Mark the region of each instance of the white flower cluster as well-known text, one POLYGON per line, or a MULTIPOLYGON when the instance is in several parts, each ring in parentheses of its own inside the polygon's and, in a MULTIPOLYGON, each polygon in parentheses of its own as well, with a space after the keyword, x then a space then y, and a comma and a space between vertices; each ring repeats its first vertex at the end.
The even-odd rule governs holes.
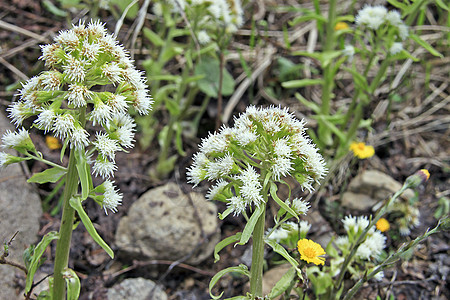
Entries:
POLYGON ((204 45, 211 42, 211 32, 217 28, 217 25, 224 26, 227 32, 232 33, 242 26, 244 22, 242 5, 240 0, 217 0, 213 1, 207 0, 171 0, 167 1, 157 1, 153 7, 153 11, 157 16, 162 16, 164 10, 163 6, 168 4, 173 12, 182 13, 186 15, 190 21, 192 13, 196 14, 195 18, 198 19, 199 14, 203 15, 196 29, 196 35, 200 44, 204 45))
POLYGON ((266 232, 266 239, 275 241, 278 243, 292 239, 296 241, 302 238, 305 238, 307 234, 311 227, 311 225, 306 221, 301 221, 297 224, 289 221, 284 223, 276 229, 272 231, 272 233, 270 227, 266 232), (269 236, 269 232, 271 232, 270 235, 269 236), (298 236, 300 233, 300 237, 298 236))
MULTIPOLYGON (((349 251, 351 245, 351 241, 355 241, 360 235, 364 229, 366 229, 370 222, 365 216, 356 217, 350 216, 345 217, 342 221, 347 234, 346 236, 340 236, 336 241, 336 245, 343 251, 349 251)), ((385 247, 386 237, 379 231, 372 227, 367 233, 366 237, 364 241, 358 248, 355 256, 363 260, 370 260, 373 258, 377 258, 385 247)))
MULTIPOLYGON (((14 125, 20 126, 27 117, 36 116, 34 126, 63 140, 69 144, 71 149, 82 151, 87 150, 90 157, 96 149, 97 155, 92 168, 95 176, 100 175, 103 179, 110 178, 117 168, 115 164, 115 152, 134 146, 135 122, 128 112, 131 107, 140 114, 148 114, 153 102, 147 88, 145 75, 140 71, 136 70, 128 53, 112 34, 108 34, 103 24, 98 21, 87 24, 81 21, 70 30, 61 31, 54 39, 55 43, 42 46, 42 54, 40 58, 50 70, 32 78, 25 83, 19 93, 20 98, 7 109, 14 125), (84 123, 86 119, 94 125, 99 125, 104 129, 97 132, 91 139, 84 123)), ((18 150, 22 138, 29 133, 21 128, 18 134, 7 133, 3 140, 4 146, 18 150)), ((108 204, 109 208, 114 212, 114 205, 108 204)))
MULTIPOLYGON (((193 163, 187 172, 188 181, 196 186, 203 180, 217 181, 207 194, 208 199, 226 201, 236 214, 240 214, 251 204, 258 206, 263 201, 262 188, 264 178, 261 178, 261 173, 267 174, 275 182, 280 182, 285 176, 293 176, 301 185, 302 189, 313 191, 313 184, 323 178, 327 172, 323 158, 305 132, 305 122, 297 119, 286 109, 282 109, 278 107, 258 108, 251 106, 235 120, 234 128, 222 127, 219 132, 210 135, 200 143, 200 152, 194 155, 193 163)), ((307 203, 295 198, 290 204, 293 209, 299 213, 306 213, 308 209, 307 203)))
POLYGON ((401 16, 399 12, 394 10, 389 11, 383 6, 371 6, 367 5, 362 9, 360 10, 355 18, 356 25, 362 26, 363 25, 373 30, 377 30, 384 25, 394 29, 396 36, 401 40, 399 41, 395 41, 387 47, 389 53, 393 55, 399 53, 403 48, 401 41, 406 40, 409 35, 409 30, 407 25, 402 21, 401 16))

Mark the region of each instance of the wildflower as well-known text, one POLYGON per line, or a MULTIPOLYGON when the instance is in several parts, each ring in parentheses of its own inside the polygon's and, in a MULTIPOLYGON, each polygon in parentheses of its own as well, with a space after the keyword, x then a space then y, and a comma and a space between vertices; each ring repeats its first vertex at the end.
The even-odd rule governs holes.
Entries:
POLYGON ((122 194, 119 194, 115 189, 115 188, 112 181, 106 180, 103 184, 104 190, 105 188, 103 203, 103 207, 105 211, 106 216, 107 214, 107 209, 111 210, 113 213, 117 212, 117 205, 121 205, 122 199, 122 194))
POLYGON ((211 42, 211 38, 205 30, 202 30, 198 32, 197 37, 198 40, 201 45, 205 45, 211 42))
POLYGON ((229 201, 227 205, 232 209, 234 217, 235 216, 239 215, 246 210, 246 202, 242 197, 238 196, 234 196, 227 200, 229 201))
POLYGON ((308 202, 298 198, 294 198, 292 201, 292 203, 291 208, 299 215, 306 215, 308 211, 310 206, 308 202))
POLYGON ((51 109, 45 109, 39 114, 37 118, 34 122, 39 129, 44 130, 44 133, 46 133, 52 129, 53 127, 56 116, 55 112, 51 109))
POLYGON ((279 243, 281 241, 288 238, 290 233, 287 229, 280 226, 280 227, 274 230, 270 235, 266 237, 267 239, 275 241, 279 243))
POLYGON ((311 223, 310 225, 307 221, 302 221, 304 220, 300 221, 299 226, 300 236, 301 238, 305 238, 311 227, 311 223))
POLYGON ((403 46, 402 43, 398 42, 394 42, 396 43, 393 43, 391 47, 389 49, 389 53, 392 55, 394 55, 402 51, 403 50, 403 46))
POLYGON ((259 181, 259 174, 255 171, 253 167, 250 166, 239 175, 237 177, 243 184, 241 187, 241 194, 245 200, 246 200, 250 203, 254 203, 257 207, 262 201, 263 203, 263 198, 261 194, 262 188, 261 184, 259 181))
POLYGON ((86 86, 82 85, 74 84, 70 84, 68 88, 68 92, 66 96, 64 97, 68 100, 68 104, 74 106, 75 108, 82 107, 86 106, 88 101, 92 99, 93 92, 89 91, 86 86))
POLYGON ((387 13, 388 12, 386 8, 382 6, 371 6, 367 5, 362 9, 360 10, 355 18, 355 21, 357 25, 365 25, 370 28, 376 31, 385 20, 385 17, 387 13))
POLYGON ((21 162, 22 161, 26 160, 26 158, 18 157, 12 155, 4 152, 0 152, 0 169, 4 168, 13 163, 21 162))
POLYGON ((109 157, 110 159, 114 161, 115 157, 115 152, 122 149, 118 146, 118 141, 113 139, 109 138, 108 134, 99 132, 97 132, 96 135, 96 139, 93 143, 101 155, 109 157))
POLYGON ((59 140, 59 139, 56 138, 52 136, 46 136, 45 139, 47 147, 51 150, 54 150, 61 149, 62 146, 59 140))
POLYGON ((385 17, 386 21, 387 21, 392 25, 397 27, 403 24, 403 22, 401 18, 401 16, 399 12, 395 10, 392 10, 387 13, 385 17))
POLYGON ((347 23, 345 22, 337 22, 335 26, 334 25, 334 30, 336 31, 348 29, 349 27, 347 23))
POLYGON ((298 241, 298 250, 301 256, 300 258, 305 261, 309 263, 313 263, 316 265, 320 265, 320 264, 324 265, 325 259, 325 258, 319 256, 323 255, 327 254, 326 253, 322 247, 322 246, 309 239, 302 239, 298 241))
POLYGON ((429 179, 430 175, 429 171, 426 169, 421 169, 412 175, 407 178, 405 182, 405 185, 408 185, 409 188, 415 188, 421 184, 426 182, 429 179))
POLYGON ((386 238, 381 232, 377 231, 373 231, 368 233, 366 238, 364 242, 358 247, 356 254, 356 256, 362 259, 366 259, 368 260, 372 258, 376 258, 380 255, 382 250, 385 248, 385 244, 386 238))
POLYGON ((211 187, 206 195, 206 199, 210 200, 214 200, 224 189, 228 184, 228 182, 222 179, 219 179, 213 187, 211 187))
POLYGON ((108 178, 110 178, 117 169, 117 167, 114 163, 114 162, 109 161, 105 156, 99 155, 95 161, 93 167, 93 172, 95 176, 96 176, 100 175, 103 179, 108 178))
POLYGON ((72 148, 81 149, 88 145, 90 143, 88 139, 89 133, 83 128, 77 123, 74 128, 70 137, 71 147, 72 148))
POLYGON ((35 149, 34 145, 31 140, 31 139, 27 130, 23 128, 22 128, 17 132, 12 132, 8 130, 5 133, 2 137, 2 146, 3 148, 7 148, 14 149, 20 152, 27 151, 33 151, 34 153, 35 149))
POLYGON ((354 154, 354 156, 358 157, 360 159, 364 159, 369 158, 373 156, 375 152, 373 146, 367 145, 362 142, 352 142, 350 146, 350 150, 352 150, 354 154))
POLYGON ((390 223, 384 218, 380 218, 376 223, 376 227, 379 231, 384 232, 389 230, 390 228, 390 223))
POLYGON ((56 116, 52 130, 54 131, 56 137, 60 138, 60 139, 64 140, 66 137, 71 135, 75 128, 75 120, 74 118, 71 114, 68 113, 56 116))

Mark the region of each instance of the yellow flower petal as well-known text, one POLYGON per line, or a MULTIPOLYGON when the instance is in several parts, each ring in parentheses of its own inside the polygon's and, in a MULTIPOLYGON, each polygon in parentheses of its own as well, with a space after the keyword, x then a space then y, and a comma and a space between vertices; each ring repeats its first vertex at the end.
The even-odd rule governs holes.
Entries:
POLYGON ((47 147, 52 150, 56 150, 61 148, 62 146, 59 140, 59 139, 56 138, 51 136, 46 136, 45 138, 47 147))
POLYGON ((349 28, 349 25, 347 23, 343 22, 337 22, 334 28, 335 32, 336 31, 347 29, 349 28))
POLYGON ((375 153, 374 149, 372 146, 364 144, 363 142, 352 142, 350 146, 350 150, 353 151, 354 155, 360 159, 364 159, 372 157, 375 153))
POLYGON ((390 223, 384 218, 380 218, 376 223, 376 227, 379 231, 384 232, 389 230, 390 228, 390 223))
POLYGON ((325 258, 319 256, 323 255, 327 254, 326 253, 323 248, 319 244, 314 242, 314 241, 307 239, 302 239, 298 241, 298 250, 301 256, 300 258, 305 261, 309 263, 313 263, 317 265, 324 264, 325 260, 325 258))

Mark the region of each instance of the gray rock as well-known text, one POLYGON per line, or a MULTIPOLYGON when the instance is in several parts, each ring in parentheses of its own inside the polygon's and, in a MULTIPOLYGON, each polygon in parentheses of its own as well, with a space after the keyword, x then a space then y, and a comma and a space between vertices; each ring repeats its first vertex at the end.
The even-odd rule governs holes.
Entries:
POLYGON ((126 299, 141 300, 167 300, 168 298, 166 293, 158 286, 152 281, 147 279, 141 278, 129 278, 114 286, 107 291, 107 296, 109 300, 122 300, 126 299))
MULTIPOLYGON (((19 164, 12 164, 5 168, 0 170, 0 241, 2 244, 9 241, 16 231, 19 232, 9 248, 9 255, 7 259, 23 264, 22 255, 24 250, 30 245, 37 241, 37 234, 39 230, 39 220, 42 214, 41 202, 37 193, 30 184, 28 184, 19 164)), ((0 299, 17 299, 19 291, 17 291, 14 282, 16 272, 24 277, 24 273, 13 267, 6 265, 0 265, 0 276, 1 280, 0 299)), ((13 131, 16 129, 9 123, 11 122, 0 112, 0 138, 7 129, 13 131)), ((2 149, 1 150, 17 156, 13 151, 2 149)))
MULTIPOLYGON (((386 199, 391 196, 401 188, 402 184, 398 182, 388 175, 382 172, 375 170, 367 170, 355 177, 350 183, 348 187, 348 191, 343 194, 342 205, 357 210, 367 210, 373 207, 377 203, 386 199)), ((405 191, 401 197, 406 200, 410 199, 414 196, 414 192, 409 189, 405 191)))
POLYGON ((169 183, 163 186, 150 190, 133 203, 127 215, 120 220, 116 234, 116 244, 121 252, 125 253, 131 258, 143 259, 180 260, 192 254, 186 261, 187 263, 196 264, 211 256, 215 246, 221 237, 218 230, 217 211, 216 207, 213 203, 209 202, 199 193, 189 193, 193 205, 177 185, 173 183, 169 183), (202 230, 208 239, 199 246, 203 239, 202 230))

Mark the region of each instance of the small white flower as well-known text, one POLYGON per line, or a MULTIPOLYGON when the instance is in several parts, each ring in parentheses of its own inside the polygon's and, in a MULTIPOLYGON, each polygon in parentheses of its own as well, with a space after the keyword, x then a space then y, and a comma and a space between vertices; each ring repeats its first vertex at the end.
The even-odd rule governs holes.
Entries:
POLYGON ((41 78, 38 76, 34 76, 24 83, 22 83, 23 88, 19 91, 20 95, 23 97, 34 92, 38 90, 40 86, 41 78))
POLYGON ((299 215, 306 215, 310 207, 309 203, 308 202, 298 198, 294 198, 292 201, 292 205, 291 208, 299 215))
POLYGON ((61 62, 61 59, 57 56, 56 51, 61 47, 57 44, 50 44, 46 45, 42 45, 40 46, 41 48, 42 54, 39 58, 40 60, 44 60, 45 62, 45 66, 50 67, 52 67, 61 62))
POLYGON ((98 123, 101 125, 103 125, 111 119, 112 110, 111 107, 105 104, 100 100, 96 101, 95 100, 94 108, 90 113, 89 119, 92 121, 94 126, 98 123))
POLYGON ((113 84, 119 83, 123 81, 122 77, 121 76, 122 72, 122 68, 115 62, 110 62, 112 63, 107 63, 101 68, 102 70, 102 75, 109 79, 113 84))
POLYGON ((17 132, 12 132, 8 129, 2 137, 2 147, 5 148, 13 148, 21 145, 28 142, 29 141, 31 141, 29 134, 27 130, 23 128, 22 128, 17 132))
MULTIPOLYGON (((106 35, 106 30, 104 25, 100 20, 94 21, 91 20, 87 27, 87 31, 88 30, 90 35, 97 37, 102 37, 106 35)), ((100 38, 99 40, 101 40, 100 38)))
POLYGON ((348 232, 352 230, 353 230, 357 231, 358 229, 355 230, 356 224, 357 226, 357 221, 356 217, 351 216, 353 215, 347 215, 342 221, 344 226, 344 230, 345 228, 346 232, 348 232))
POLYGON ((99 153, 105 157, 109 157, 113 162, 115 158, 115 152, 121 150, 120 146, 118 145, 118 141, 113 139, 109 138, 108 134, 99 132, 97 132, 96 135, 96 139, 93 143, 97 149, 99 153))
POLYGON ((215 153, 223 153, 228 147, 228 140, 223 136, 217 133, 212 134, 210 133, 208 137, 203 139, 202 138, 202 142, 200 146, 200 151, 208 155, 208 154, 215 153))
POLYGON ((309 231, 311 227, 311 223, 310 225, 307 221, 300 221, 299 225, 300 227, 300 232, 301 236, 306 236, 306 235, 309 231))
POLYGON ((394 55, 402 51, 403 50, 403 46, 402 43, 398 42, 394 42, 396 43, 393 43, 389 50, 389 53, 392 55, 394 55))
POLYGON ((44 130, 44 133, 46 133, 52 129, 54 124, 54 121, 56 117, 55 112, 51 109, 45 109, 39 114, 37 118, 34 122, 39 129, 44 130))
POLYGON ((40 76, 41 82, 42 85, 44 90, 50 91, 54 90, 58 90, 61 84, 61 80, 62 74, 57 71, 48 71, 50 72, 46 72, 40 76))
POLYGON ((214 180, 219 178, 219 177, 228 175, 233 168, 234 164, 234 159, 228 154, 214 162, 211 162, 207 167, 207 178, 210 180, 214 180))
POLYGON ((64 68, 64 73, 70 81, 76 82, 80 82, 84 81, 86 75, 85 70, 83 64, 85 64, 81 61, 76 59, 71 56, 69 56, 67 60, 67 64, 62 66, 63 70, 64 68))
POLYGON ((125 81, 126 81, 136 88, 140 87, 140 84, 146 81, 144 79, 142 76, 142 73, 133 68, 128 68, 126 69, 122 69, 122 70, 121 74, 125 81))
POLYGON ((125 97, 121 95, 112 94, 108 97, 107 102, 107 104, 111 107, 113 112, 125 113, 127 111, 128 107, 128 105, 126 101, 126 97, 125 97))
POLYGON ((235 131, 234 135, 234 139, 238 142, 239 145, 244 146, 245 146, 256 141, 258 137, 258 135, 249 129, 247 128, 240 128, 238 127, 235 131))
POLYGON ((190 183, 194 184, 194 187, 197 186, 200 182, 206 178, 206 173, 205 169, 199 166, 194 164, 194 165, 188 168, 187 173, 187 179, 188 183, 190 183))
POLYGON ((81 54, 87 58, 88 60, 95 61, 98 59, 98 56, 101 52, 101 46, 97 43, 91 43, 91 44, 86 41, 83 44, 81 51, 81 54))
POLYGON ((103 204, 103 205, 105 212, 106 216, 107 214, 107 209, 111 210, 113 213, 117 212, 117 206, 121 205, 122 201, 122 194, 119 194, 115 189, 115 188, 112 181, 106 180, 103 184, 105 190, 103 204))
POLYGON ((212 199, 213 201, 215 197, 222 192, 225 187, 226 186, 230 183, 222 179, 219 179, 214 186, 211 187, 206 195, 206 199, 211 201, 212 199))
POLYGON ((12 123, 14 123, 16 127, 20 125, 22 125, 23 121, 28 117, 31 112, 32 111, 28 108, 27 108, 25 103, 21 102, 13 102, 7 109, 8 113, 9 111, 8 117, 12 119, 12 123))
POLYGON ((387 10, 385 7, 381 6, 368 6, 368 5, 358 12, 358 14, 355 19, 356 24, 359 25, 363 24, 370 28, 374 30, 378 29, 380 25, 384 23, 386 14, 387 14, 387 10))
POLYGON ((144 115, 148 114, 151 109, 152 109, 153 99, 148 93, 149 92, 145 89, 137 89, 135 93, 135 99, 133 105, 140 115, 144 115))
POLYGON ((349 57, 350 60, 354 58, 353 57, 355 53, 355 48, 351 45, 345 45, 344 49, 342 50, 342 54, 345 56, 349 57))
POLYGON ((357 231, 360 232, 361 232, 366 229, 370 222, 367 218, 366 216, 359 216, 356 223, 357 225, 357 231))
POLYGON ((67 113, 62 115, 58 115, 55 119, 54 124, 52 129, 54 132, 56 137, 60 138, 62 140, 71 135, 75 128, 75 121, 74 117, 70 114, 67 113))
POLYGON ((406 236, 410 234, 411 233, 410 229, 406 226, 399 226, 399 231, 402 236, 406 236))
POLYGON ((66 30, 64 31, 60 31, 59 34, 54 40, 58 43, 69 48, 70 50, 74 50, 78 45, 79 43, 79 39, 76 34, 73 30, 66 30))
POLYGON ((159 2, 155 3, 154 2, 152 10, 155 15, 159 17, 162 17, 163 13, 163 8, 161 3, 159 2))
POLYGON ((355 255, 360 259, 369 260, 372 255, 372 250, 364 243, 358 247, 358 248, 355 255))
POLYGON ((280 226, 272 232, 270 236, 267 237, 267 239, 277 241, 275 242, 280 242, 280 241, 289 237, 289 231, 280 226))
POLYGON ((0 152, 0 168, 2 168, 6 167, 6 165, 8 161, 8 156, 11 155, 4 152, 0 152))
POLYGON ((232 208, 233 214, 235 216, 239 215, 245 211, 246 207, 246 202, 242 197, 238 196, 234 196, 227 200, 229 201, 227 205, 232 208))
POLYGON ((376 274, 375 274, 373 278, 378 281, 382 281, 384 277, 384 273, 385 272, 381 271, 379 272, 376 274))
POLYGON ((339 236, 335 241, 335 243, 339 249, 344 250, 344 249, 348 249, 350 245, 349 242, 348 236, 339 236))
POLYGON ((93 167, 93 173, 96 177, 100 175, 103 179, 112 177, 117 168, 118 167, 114 164, 115 163, 110 161, 105 157, 99 155, 95 161, 93 167))
POLYGON ((261 194, 262 188, 261 184, 259 180, 260 176, 259 175, 251 165, 240 174, 241 175, 236 176, 243 184, 240 189, 240 192, 243 197, 249 204, 253 202, 257 206, 264 201, 263 197, 261 194))
POLYGON ((116 131, 117 137, 117 138, 122 147, 128 148, 132 148, 134 146, 133 141, 134 143, 134 138, 135 132, 134 134, 135 128, 134 130, 135 124, 133 123, 129 125, 120 126, 116 131))
POLYGON ((280 178, 289 175, 291 170, 293 170, 292 165, 292 161, 290 158, 282 157, 275 157, 273 160, 273 164, 271 168, 273 175, 272 175, 275 180, 280 180, 280 178))
POLYGON ((270 118, 265 118, 262 120, 262 124, 265 131, 273 135, 281 130, 281 125, 278 119, 274 117, 268 117, 270 118))
POLYGON ((197 35, 198 41, 201 45, 205 45, 211 42, 211 38, 205 30, 200 30, 197 35))
POLYGON ((283 138, 284 139, 279 139, 275 141, 274 146, 274 151, 275 155, 285 157, 291 157, 292 149, 288 143, 287 139, 283 138))
POLYGON ((403 24, 402 24, 398 26, 399 36, 400 37, 402 41, 406 40, 409 35, 409 30, 407 25, 403 24))
POLYGON ((71 148, 73 147, 77 149, 81 149, 88 145, 90 143, 88 138, 89 134, 86 130, 79 125, 77 127, 76 125, 70 136, 71 148))
POLYGON ((401 18, 401 16, 399 12, 395 10, 392 10, 387 13, 385 17, 386 21, 387 21, 392 25, 397 27, 403 24, 403 22, 401 18))
POLYGON ((68 105, 72 105, 76 108, 83 107, 87 105, 87 101, 92 100, 92 98, 93 92, 87 89, 87 87, 83 85, 71 84, 69 84, 68 91, 67 95, 64 98, 68 100, 68 105))

